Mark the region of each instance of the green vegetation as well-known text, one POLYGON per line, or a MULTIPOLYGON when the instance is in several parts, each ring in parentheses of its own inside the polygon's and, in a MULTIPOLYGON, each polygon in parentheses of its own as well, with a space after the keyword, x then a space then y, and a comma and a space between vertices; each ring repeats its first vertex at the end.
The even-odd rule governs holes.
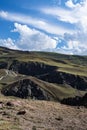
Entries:
MULTIPOLYGON (((34 64, 39 63, 41 65, 42 63, 46 65, 52 66, 56 66, 56 72, 62 72, 73 75, 83 77, 84 81, 86 81, 87 77, 87 56, 81 56, 65 55, 56 53, 46 52, 31 52, 25 51, 27 52, 22 51, 12 50, 6 48, 0 47, 0 63, 3 62, 7 63, 8 64, 7 68, 0 68, 0 89, 4 88, 2 87, 7 87, 8 85, 13 83, 17 81, 23 79, 28 78, 30 77, 28 75, 16 72, 13 69, 13 71, 8 70, 10 66, 13 62, 14 60, 22 63, 22 62, 25 63, 33 62, 34 64)), ((44 81, 40 79, 39 79, 35 76, 30 78, 34 82, 36 83, 42 88, 52 95, 57 99, 59 100, 66 97, 74 96, 79 95, 83 95, 86 91, 86 90, 84 91, 78 90, 70 85, 65 83, 61 84, 55 83, 44 81)), ((48 72, 41 74, 44 75, 48 73, 48 72)), ((52 72, 51 73, 52 75, 52 72)))

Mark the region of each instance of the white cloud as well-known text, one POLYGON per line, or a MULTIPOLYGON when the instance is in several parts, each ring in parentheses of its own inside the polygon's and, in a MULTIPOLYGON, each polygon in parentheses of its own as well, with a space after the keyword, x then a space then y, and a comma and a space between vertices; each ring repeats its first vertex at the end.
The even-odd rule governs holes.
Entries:
MULTIPOLYGON (((14 45, 13 46, 17 43, 16 45, 20 48, 23 49, 23 48, 29 50, 44 50, 53 51, 72 54, 87 54, 87 0, 83 0, 79 3, 72 2, 76 0, 67 0, 65 4, 66 8, 48 8, 41 8, 40 11, 45 14, 48 15, 52 16, 52 18, 56 18, 58 21, 62 21, 62 23, 63 25, 64 26, 54 25, 54 24, 49 22, 46 20, 44 20, 36 18, 36 19, 29 16, 18 14, 1 11, 0 12, 0 17, 5 19, 8 20, 18 22, 22 24, 15 23, 15 29, 12 31, 19 34, 19 39, 16 41, 15 42, 11 39, 14 45), (69 25, 71 24, 75 26, 73 27, 77 27, 70 30, 68 26, 65 29, 65 24, 64 25, 63 23, 70 23, 69 25), (54 37, 49 36, 44 33, 43 33, 40 31, 37 30, 39 29, 49 33, 50 34, 54 34, 54 37), (60 47, 56 48, 58 46, 57 44, 58 41, 62 41, 58 43, 60 46, 60 43, 63 41, 61 40, 65 41, 65 44, 60 47), (35 28, 33 29, 29 28, 27 25, 31 25, 35 28), (26 25, 21 25, 24 24, 26 25)), ((4 43, 6 44, 8 40, 9 39, 4 40, 3 44, 4 43)), ((10 43, 9 47, 11 45, 10 43)))
POLYGON ((87 29, 87 0, 82 3, 84 4, 80 3, 75 4, 71 1, 73 0, 69 0, 65 3, 68 7, 72 7, 70 8, 75 7, 73 9, 69 10, 70 9, 58 8, 42 8, 41 11, 46 14, 52 15, 52 16, 57 18, 57 19, 62 21, 67 22, 74 24, 78 24, 76 25, 79 26, 81 25, 85 30, 85 26, 87 29))
POLYGON ((19 37, 16 41, 11 39, 12 38, 4 39, 0 39, 0 46, 4 46, 12 49, 20 49, 24 50, 37 51, 42 51, 56 48, 57 42, 57 40, 53 38, 52 38, 49 36, 35 29, 32 29, 27 26, 28 25, 23 25, 16 23, 14 23, 15 28, 11 32, 20 34, 19 35, 19 37))
POLYGON ((8 13, 4 11, 0 11, 0 17, 1 17, 6 19, 8 15, 8 13))
POLYGON ((72 0, 68 0, 65 4, 66 6, 70 8, 74 8, 76 6, 74 5, 72 0))
POLYGON ((77 19, 73 16, 72 15, 72 11, 67 10, 62 8, 42 8, 41 11, 46 14, 51 15, 53 16, 51 17, 54 17, 58 19, 59 20, 66 22, 73 23, 77 23, 77 19))
POLYGON ((36 19, 26 15, 11 13, 3 11, 0 11, 0 17, 5 19, 6 20, 12 21, 15 22, 19 22, 23 24, 31 25, 38 29, 39 29, 51 34, 58 34, 56 35, 64 34, 67 30, 68 33, 72 33, 72 30, 66 29, 66 28, 59 25, 56 25, 49 22, 46 21, 48 20, 44 21, 46 20, 42 20, 38 18, 36 18, 36 19))
POLYGON ((64 52, 62 53, 71 54, 86 55, 87 55, 87 35, 82 34, 84 35, 81 34, 83 33, 78 33, 80 34, 76 33, 72 35, 68 34, 66 34, 63 36, 62 37, 61 43, 63 40, 65 44, 63 45, 62 43, 62 46, 57 48, 55 51, 64 52), (86 41, 84 41, 85 38, 86 41))
POLYGON ((69 0, 67 1, 66 1, 65 5, 70 8, 79 8, 81 6, 82 2, 74 4, 74 0, 69 0))
POLYGON ((64 4, 68 7, 69 7, 68 9, 60 8, 42 8, 41 11, 46 14, 48 15, 52 15, 52 17, 54 17, 61 21, 73 24, 75 27, 75 31, 74 28, 72 33, 73 34, 71 34, 66 31, 67 32, 63 35, 61 35, 61 36, 65 42, 66 44, 66 45, 61 47, 60 49, 58 48, 57 50, 61 50, 62 48, 63 52, 69 53, 70 52, 76 54, 87 54, 87 0, 84 0, 79 3, 73 3, 73 0, 69 0, 64 4), (65 35, 66 34, 68 35, 65 35))
POLYGON ((78 41, 74 41, 70 40, 68 43, 68 48, 71 49, 76 49, 77 47, 77 50, 79 45, 78 41))
POLYGON ((11 49, 17 49, 19 48, 15 45, 15 41, 10 38, 6 38, 8 39, 0 39, 0 46, 4 46, 11 49))
POLYGON ((15 28, 13 31, 14 32, 18 32, 19 34, 19 40, 18 38, 17 43, 19 47, 19 48, 29 50, 34 50, 41 51, 46 49, 55 48, 57 43, 57 41, 45 34, 41 32, 36 30, 37 29, 32 29, 27 26, 28 25, 23 25, 16 23, 14 24, 15 28))

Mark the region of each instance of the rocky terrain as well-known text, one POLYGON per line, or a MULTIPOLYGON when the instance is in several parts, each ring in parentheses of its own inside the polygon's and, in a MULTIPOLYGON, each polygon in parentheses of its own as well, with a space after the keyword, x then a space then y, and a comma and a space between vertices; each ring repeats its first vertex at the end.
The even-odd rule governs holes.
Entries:
POLYGON ((34 83, 36 82, 33 82, 31 78, 27 78, 29 79, 24 79, 13 83, 7 86, 7 88, 3 88, 1 92, 5 95, 8 96, 14 96, 22 98, 28 98, 42 100, 51 100, 51 95, 44 90, 45 89, 39 88, 41 87, 37 84, 34 83))
POLYGON ((81 107, 73 107, 60 104, 57 102, 34 100, 35 101, 24 99, 12 99, 6 98, 8 99, 3 99, 3 101, 0 101, 0 130, 87 130, 87 108, 81 107))
POLYGON ((0 130, 86 130, 87 128, 87 72, 87 56, 76 56, 59 54, 55 53, 41 52, 34 52, 11 50, 6 48, 0 47, 0 130))

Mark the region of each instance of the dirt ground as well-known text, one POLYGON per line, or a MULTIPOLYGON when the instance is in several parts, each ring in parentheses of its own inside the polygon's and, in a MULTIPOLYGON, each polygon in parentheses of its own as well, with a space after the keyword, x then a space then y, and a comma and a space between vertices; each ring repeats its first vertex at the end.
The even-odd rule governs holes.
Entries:
POLYGON ((7 99, 9 98, 2 100, 0 98, 0 130, 87 130, 87 108, 81 107, 74 107, 63 105, 57 102, 46 101, 42 101, 19 99, 7 99))

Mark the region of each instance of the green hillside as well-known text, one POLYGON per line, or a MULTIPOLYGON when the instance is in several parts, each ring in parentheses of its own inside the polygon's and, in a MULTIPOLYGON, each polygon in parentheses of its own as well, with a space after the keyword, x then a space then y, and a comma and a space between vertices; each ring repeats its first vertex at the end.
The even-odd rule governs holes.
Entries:
MULTIPOLYGON (((14 84, 16 83, 16 90, 19 86, 18 83, 23 81, 23 80, 27 79, 32 82, 32 83, 31 87, 37 86, 42 90, 49 94, 50 96, 48 97, 52 97, 52 100, 58 100, 58 101, 64 98, 69 97, 80 96, 84 95, 87 91, 87 56, 81 56, 65 55, 56 53, 46 52, 33 52, 23 51, 11 50, 6 48, 0 47, 0 83, 1 97, 3 94, 3 89, 7 91, 10 94, 4 93, 4 95, 13 96, 12 93, 9 92, 9 88, 12 86, 15 86, 14 84)), ((27 98, 29 98, 29 95, 27 95, 27 98)), ((20 86, 23 86, 24 88, 24 84, 20 86)), ((21 96, 16 95, 19 97, 21 96)))

